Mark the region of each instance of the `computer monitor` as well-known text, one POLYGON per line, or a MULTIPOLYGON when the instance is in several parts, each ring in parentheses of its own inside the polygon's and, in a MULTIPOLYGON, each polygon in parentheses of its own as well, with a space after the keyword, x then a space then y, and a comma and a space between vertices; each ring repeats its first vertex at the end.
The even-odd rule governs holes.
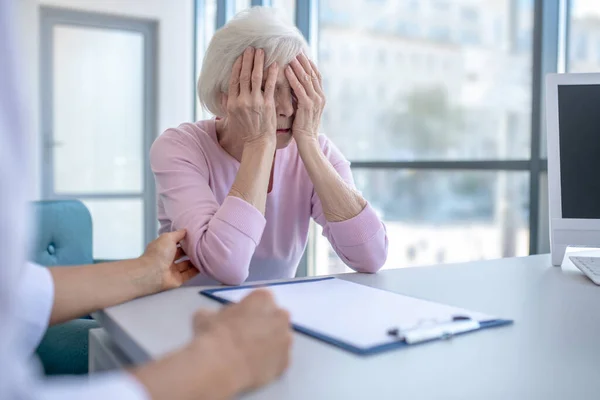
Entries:
POLYGON ((600 72, 588 74, 548 74, 546 81, 546 117, 548 160, 548 184, 550 219, 550 239, 553 265, 561 265, 567 245, 586 246, 600 246, 600 72))

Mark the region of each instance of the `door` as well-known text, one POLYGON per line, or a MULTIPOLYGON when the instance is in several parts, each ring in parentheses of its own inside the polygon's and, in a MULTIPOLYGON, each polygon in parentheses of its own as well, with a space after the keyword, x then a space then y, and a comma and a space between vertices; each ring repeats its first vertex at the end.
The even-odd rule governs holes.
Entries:
POLYGON ((154 185, 148 161, 149 149, 156 135, 155 75, 157 39, 155 22, 93 13, 41 7, 40 74, 42 101, 42 133, 43 137, 42 192, 44 199, 78 199, 84 202, 91 212, 94 226, 94 258, 99 259, 118 259, 135 257, 141 254, 145 245, 156 236, 156 219, 154 185))

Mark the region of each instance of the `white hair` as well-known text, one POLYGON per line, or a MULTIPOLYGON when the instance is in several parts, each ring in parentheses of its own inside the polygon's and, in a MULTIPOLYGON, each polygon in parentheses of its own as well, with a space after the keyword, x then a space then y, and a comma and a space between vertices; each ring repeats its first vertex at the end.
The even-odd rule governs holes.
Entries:
POLYGON ((227 93, 232 67, 237 57, 241 55, 247 47, 262 48, 265 52, 265 69, 276 61, 280 67, 287 64, 302 51, 308 54, 308 45, 300 31, 294 26, 288 22, 279 10, 269 7, 253 7, 239 13, 229 22, 214 34, 205 53, 202 67, 197 86, 199 100, 203 107, 216 116, 224 116, 225 112, 221 105, 221 93, 227 93))

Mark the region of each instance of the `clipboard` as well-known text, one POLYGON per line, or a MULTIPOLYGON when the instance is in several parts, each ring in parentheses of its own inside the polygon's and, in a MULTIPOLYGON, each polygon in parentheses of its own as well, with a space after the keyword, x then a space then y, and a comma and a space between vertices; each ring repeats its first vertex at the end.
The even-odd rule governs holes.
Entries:
POLYGON ((273 293, 277 304, 290 312, 294 330, 357 355, 367 356, 436 340, 445 340, 470 332, 512 324, 512 320, 498 318, 485 314, 399 294, 331 277, 326 277, 267 284, 253 284, 235 287, 226 287, 202 290, 200 294, 224 304, 236 303, 256 288, 269 288, 273 293))

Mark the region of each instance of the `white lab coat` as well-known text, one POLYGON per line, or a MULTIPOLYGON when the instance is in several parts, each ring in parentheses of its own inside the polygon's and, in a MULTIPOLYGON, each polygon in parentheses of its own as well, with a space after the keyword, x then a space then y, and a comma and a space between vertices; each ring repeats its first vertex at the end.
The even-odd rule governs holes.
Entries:
POLYGON ((32 355, 47 327, 53 302, 54 288, 51 276, 47 269, 26 262, 28 215, 26 202, 27 196, 26 149, 25 140, 28 135, 22 122, 25 114, 19 91, 19 80, 16 56, 13 4, 12 0, 0 0, 0 400, 38 399, 85 400, 147 399, 147 395, 142 385, 126 372, 109 373, 95 377, 44 379, 39 364, 32 355))

